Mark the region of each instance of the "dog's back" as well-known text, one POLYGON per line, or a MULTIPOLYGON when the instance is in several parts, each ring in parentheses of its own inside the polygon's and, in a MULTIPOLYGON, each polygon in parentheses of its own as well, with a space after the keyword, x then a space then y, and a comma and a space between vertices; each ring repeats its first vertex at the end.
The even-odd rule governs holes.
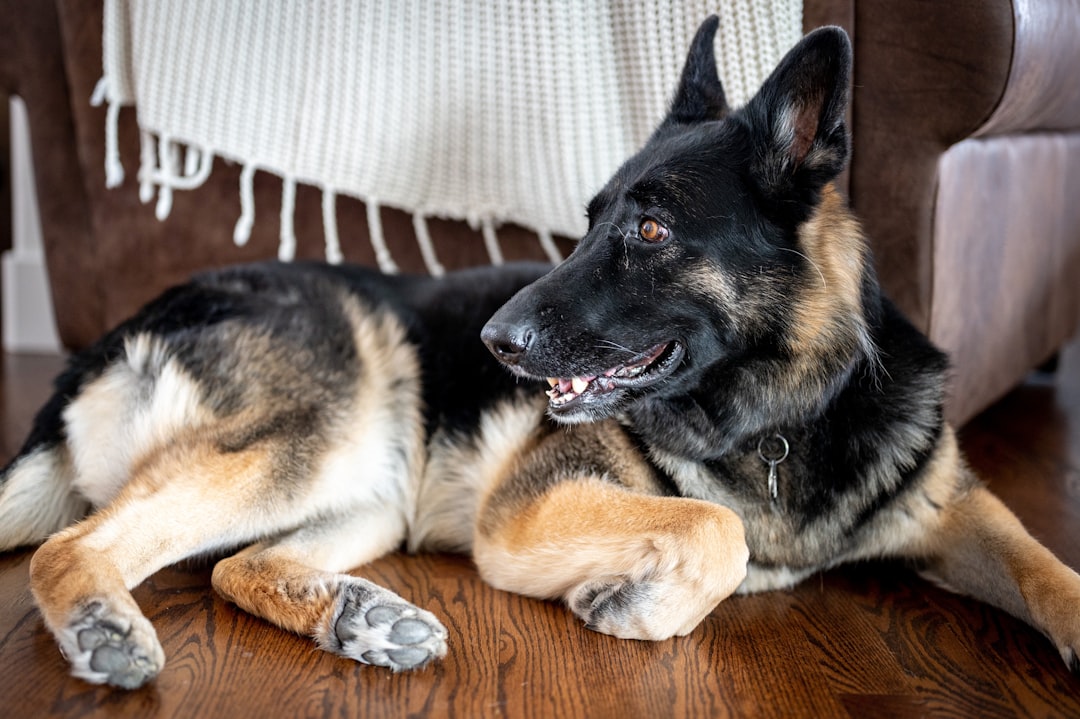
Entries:
MULTIPOLYGON (((267 263, 207 273, 166 292, 86 350, 74 354, 55 383, 55 392, 38 413, 22 449, 0 473, 0 550, 39 542, 114 497, 130 474, 133 463, 178 429, 244 416, 243 434, 218 438, 231 452, 276 434, 286 439, 289 472, 300 476, 311 471, 300 458, 319 456, 319 448, 307 444, 331 434, 332 419, 346 409, 359 381, 369 397, 411 383, 413 393, 395 405, 415 404, 428 435, 438 426, 447 431, 470 431, 482 411, 513 390, 515 384, 476 339, 485 320, 516 290, 548 269, 542 265, 468 271, 437 281, 424 277, 388 277, 362 268, 267 263), (383 364, 387 374, 360 378, 360 374, 380 371, 383 364)), ((389 437, 414 433, 403 428, 389 437)))

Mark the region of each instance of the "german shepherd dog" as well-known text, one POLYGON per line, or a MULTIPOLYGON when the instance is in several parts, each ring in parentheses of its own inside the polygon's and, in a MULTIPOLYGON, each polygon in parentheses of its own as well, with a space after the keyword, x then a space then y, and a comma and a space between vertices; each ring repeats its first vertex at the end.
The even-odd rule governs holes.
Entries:
POLYGON ((931 579, 1002 608, 1045 632, 1074 670, 1080 648, 1080 576, 1052 556, 968 470, 942 413, 946 360, 880 293, 861 229, 832 183, 847 161, 846 111, 851 52, 846 35, 836 27, 814 31, 795 46, 745 107, 730 111, 717 75, 712 47, 717 20, 710 17, 697 32, 667 119, 588 205, 589 229, 568 259, 553 269, 529 266, 477 269, 439 279, 385 276, 351 267, 265 264, 213 271, 166 293, 70 362, 20 453, 4 472, 0 508, 0 549, 43 541, 31 562, 30 585, 44 620, 79 678, 131 688, 153 678, 165 663, 161 645, 128 591, 157 569, 192 555, 238 550, 215 564, 212 586, 236 605, 345 657, 398 670, 419 667, 446 652, 446 631, 433 615, 347 571, 399 547, 471 552, 482 577, 498 589, 562 601, 592 629, 621 637, 657 640, 690 633, 727 595, 789 586, 838 563, 875 557, 907 557, 931 579))

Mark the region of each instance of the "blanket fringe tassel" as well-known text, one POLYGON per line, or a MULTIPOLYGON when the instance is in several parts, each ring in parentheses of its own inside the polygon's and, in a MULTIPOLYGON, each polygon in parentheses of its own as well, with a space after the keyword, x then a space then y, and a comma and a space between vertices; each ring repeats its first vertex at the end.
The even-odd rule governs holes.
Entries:
MULTIPOLYGON (((174 190, 190 190, 201 186, 210 175, 215 154, 208 149, 180 143, 167 136, 157 136, 143 129, 140 133, 140 166, 138 176, 138 194, 141 202, 148 204, 157 196, 154 215, 162 222, 171 214, 174 190)), ((90 98, 93 106, 106 105, 105 130, 105 182, 108 189, 123 185, 125 174, 119 150, 118 132, 121 103, 110 99, 107 78, 101 77, 90 98)), ((234 227, 233 240, 237 246, 245 246, 250 238, 255 219, 254 184, 256 164, 243 164, 239 182, 241 212, 234 227)), ((283 177, 278 258, 288 262, 295 258, 297 241, 294 226, 296 178, 283 177)), ((378 198, 370 197, 365 200, 370 240, 379 270, 387 274, 395 274, 400 271, 387 246, 381 220, 381 206, 378 198)), ((322 186, 322 217, 324 228, 326 261, 338 265, 344 258, 339 239, 336 212, 337 189, 327 186, 322 186)), ((428 274, 437 277, 445 274, 445 269, 438 259, 424 213, 416 210, 412 215, 415 236, 428 274)), ((505 262, 493 219, 480 220, 480 230, 491 264, 500 265, 505 262)), ((536 230, 540 245, 550 262, 557 263, 563 260, 549 230, 541 228, 536 230)))

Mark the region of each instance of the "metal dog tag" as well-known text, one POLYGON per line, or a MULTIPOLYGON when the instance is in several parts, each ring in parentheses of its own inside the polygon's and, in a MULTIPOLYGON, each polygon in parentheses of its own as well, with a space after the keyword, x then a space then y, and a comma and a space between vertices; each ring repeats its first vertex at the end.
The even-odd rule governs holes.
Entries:
POLYGON ((759 457, 770 466, 767 479, 769 496, 774 503, 778 496, 778 477, 777 466, 785 460, 789 453, 789 445, 786 439, 778 433, 770 437, 763 437, 759 440, 758 449, 759 457), (766 455, 765 441, 774 439, 779 442, 779 451, 771 454, 774 456, 766 455))

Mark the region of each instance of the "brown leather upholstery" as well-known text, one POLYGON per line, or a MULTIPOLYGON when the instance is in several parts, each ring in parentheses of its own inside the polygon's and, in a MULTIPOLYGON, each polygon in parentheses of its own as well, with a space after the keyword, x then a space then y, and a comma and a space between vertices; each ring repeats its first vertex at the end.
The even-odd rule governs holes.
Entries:
POLYGON ((967 140, 949 149, 941 159, 934 225, 934 263, 930 334, 948 352, 959 371, 954 372, 951 411, 965 417, 978 410, 983 397, 1004 394, 1029 368, 1040 363, 1060 345, 1061 337, 1080 324, 1080 134, 1036 133, 967 140))
POLYGON ((1004 394, 1026 370, 1055 352, 1063 337, 1080 324, 1080 200, 1080 83, 1080 9, 1074 1, 1018 0, 1014 4, 1013 56, 1005 89, 992 114, 970 138, 949 148, 939 160, 934 235, 933 300, 929 325, 931 335, 965 371, 954 377, 952 410, 963 417, 978 409, 981 396, 1004 394))
POLYGON ((1061 0, 1014 0, 1015 25, 1012 62, 1006 87, 999 103, 992 115, 976 134, 982 136, 1037 130, 1077 130, 1080 114, 1080 82, 1076 71, 1080 66, 1080 12, 1075 1, 1061 0))
POLYGON ((955 366, 949 417, 961 422, 1000 396, 1071 337, 1080 321, 1080 295, 1075 282, 1080 243, 1076 162, 1080 130, 1080 89, 1073 69, 1080 65, 1080 6, 1068 0, 966 1, 945 3, 862 0, 856 4, 851 198, 873 241, 882 285, 912 319, 949 353, 955 366))
MULTIPOLYGON (((3 84, 5 103, 9 95, 19 95, 25 100, 32 129, 32 141, 39 203, 55 297, 55 287, 75 286, 80 277, 93 277, 94 253, 90 251, 93 235, 89 203, 83 189, 83 167, 73 126, 65 64, 70 55, 59 29, 57 12, 51 3, 32 0, 2 0, 0 12, 7 20, 0 24, 0 80, 3 84), (62 253, 67 261, 58 261, 62 253)), ((90 327, 101 327, 101 318, 95 310, 96 292, 91 291, 68 297, 61 296, 61 304, 57 304, 62 340, 84 340, 90 327)))
POLYGON ((927 330, 932 299, 933 227, 938 159, 949 146, 972 135, 992 112, 1003 92, 1010 64, 1013 21, 1009 2, 972 0, 944 3, 895 2, 891 0, 862 0, 857 4, 853 106, 852 201, 874 243, 881 279, 890 294, 920 328, 927 330))
MULTIPOLYGON (((1077 326, 1077 258, 1080 253, 1080 222, 1076 214, 1080 90, 1075 78, 1080 8, 1069 0, 956 0, 952 2, 873 0, 806 0, 804 25, 841 24, 852 34, 855 50, 850 195, 872 238, 883 285, 920 327, 953 353, 957 384, 949 415, 961 421, 990 402, 1066 340, 1077 326)), ((256 221, 250 243, 242 249, 231 244, 232 227, 239 214, 239 169, 217 160, 207 184, 195 191, 177 193, 170 218, 162 224, 136 197, 137 148, 132 110, 121 114, 122 158, 128 172, 124 187, 107 191, 103 177, 104 111, 87 103, 100 72, 101 0, 0 0, 0 11, 9 21, 0 28, 0 76, 6 91, 23 95, 30 113, 46 250, 61 338, 70 347, 81 347, 165 286, 205 266, 272 257, 276 254, 281 183, 268 175, 255 175, 256 221)), ((431 222, 440 262, 452 268, 488 261, 480 235, 461 223, 431 222)), ((349 261, 373 264, 363 204, 339 196, 338 221, 344 254, 349 261)), ((295 221, 299 257, 321 257, 323 244, 319 193, 298 185, 295 221)), ((423 270, 410 219, 401 212, 383 210, 384 233, 395 260, 406 270, 423 270)), ((529 232, 503 227, 498 234, 507 259, 544 256, 529 232)))

